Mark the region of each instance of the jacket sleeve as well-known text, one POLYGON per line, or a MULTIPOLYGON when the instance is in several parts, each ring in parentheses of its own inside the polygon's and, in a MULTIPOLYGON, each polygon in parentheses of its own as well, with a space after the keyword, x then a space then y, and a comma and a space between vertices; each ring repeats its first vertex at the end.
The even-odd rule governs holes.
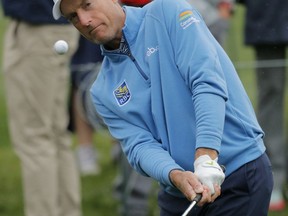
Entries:
POLYGON ((221 67, 220 61, 218 56, 218 52, 221 48, 208 29, 198 11, 185 2, 180 1, 181 3, 173 5, 173 3, 164 5, 163 13, 165 13, 166 27, 170 36, 174 54, 175 63, 187 86, 191 92, 194 105, 196 120, 196 149, 202 147, 211 148, 220 151, 224 125, 225 113, 225 103, 228 99, 227 87, 225 77, 221 67))
POLYGON ((91 90, 92 99, 97 111, 103 118, 105 123, 109 126, 108 128, 110 132, 113 137, 120 141, 122 149, 127 157, 129 162, 133 168, 143 175, 152 177, 157 180, 163 184, 173 186, 169 178, 169 173, 172 169, 176 169, 183 170, 171 157, 168 152, 164 150, 159 142, 153 138, 152 134, 146 129, 135 125, 121 118, 114 113, 102 104, 101 103, 93 92, 91 90))

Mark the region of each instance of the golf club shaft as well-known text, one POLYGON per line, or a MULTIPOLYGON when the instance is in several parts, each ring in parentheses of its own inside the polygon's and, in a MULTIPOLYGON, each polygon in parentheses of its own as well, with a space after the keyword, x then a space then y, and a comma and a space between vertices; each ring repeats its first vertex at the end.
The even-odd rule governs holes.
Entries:
POLYGON ((201 200, 202 196, 202 194, 197 194, 195 198, 194 198, 189 206, 186 210, 182 215, 183 216, 187 216, 188 214, 195 205, 201 200))

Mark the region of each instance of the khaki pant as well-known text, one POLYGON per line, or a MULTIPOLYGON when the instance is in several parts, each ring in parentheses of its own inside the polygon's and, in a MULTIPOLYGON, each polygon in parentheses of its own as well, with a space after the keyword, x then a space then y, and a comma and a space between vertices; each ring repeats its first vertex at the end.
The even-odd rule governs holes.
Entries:
POLYGON ((67 108, 67 98, 69 77, 68 62, 72 53, 75 49, 78 39, 78 34, 74 27, 67 25, 31 25, 21 21, 11 20, 9 24, 5 37, 4 46, 4 73, 11 137, 15 150, 21 161, 25 207, 25 216, 77 216, 81 215, 80 183, 75 161, 71 146, 71 138, 66 129, 68 121, 67 108), (70 53, 65 55, 57 55, 53 50, 54 43, 60 39, 66 40, 70 46, 70 53))

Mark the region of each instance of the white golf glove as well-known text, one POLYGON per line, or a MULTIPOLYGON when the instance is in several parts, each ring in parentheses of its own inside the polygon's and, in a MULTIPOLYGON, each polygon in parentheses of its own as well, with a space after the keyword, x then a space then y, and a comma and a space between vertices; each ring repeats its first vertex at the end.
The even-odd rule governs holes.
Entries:
POLYGON ((212 195, 215 193, 214 187, 214 183, 220 186, 223 182, 225 178, 225 175, 219 164, 217 163, 218 159, 213 160, 207 155, 202 155, 195 160, 194 165, 195 174, 198 178, 202 184, 208 186, 212 195))

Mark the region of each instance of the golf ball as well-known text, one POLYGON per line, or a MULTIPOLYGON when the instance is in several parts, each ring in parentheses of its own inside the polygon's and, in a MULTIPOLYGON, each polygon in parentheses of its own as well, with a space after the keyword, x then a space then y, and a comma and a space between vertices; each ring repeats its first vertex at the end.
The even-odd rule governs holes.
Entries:
POLYGON ((66 41, 62 40, 58 40, 54 45, 54 49, 56 52, 57 53, 61 55, 67 53, 67 52, 69 48, 68 43, 66 41))

